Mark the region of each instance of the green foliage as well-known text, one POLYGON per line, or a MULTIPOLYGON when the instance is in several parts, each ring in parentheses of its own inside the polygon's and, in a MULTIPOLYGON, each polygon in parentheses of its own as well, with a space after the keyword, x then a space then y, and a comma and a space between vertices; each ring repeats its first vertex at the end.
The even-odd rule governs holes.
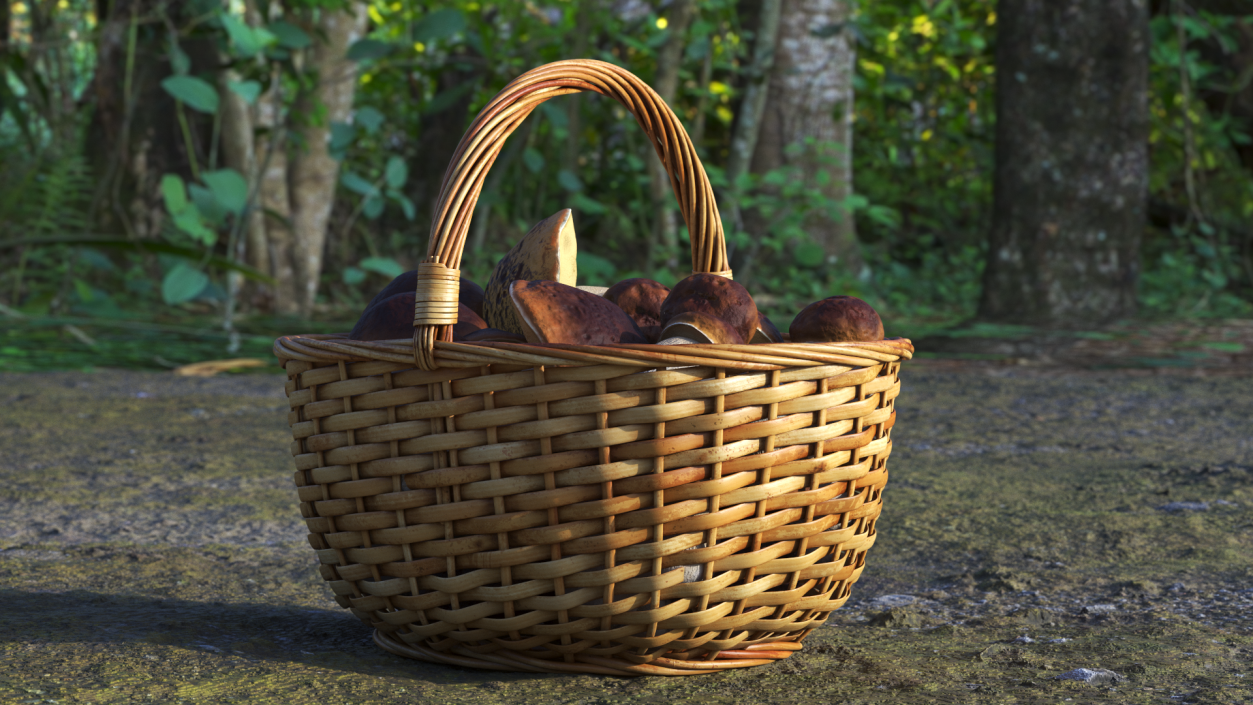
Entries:
POLYGON ((953 316, 972 315, 978 292, 977 277, 971 278, 988 225, 992 192, 993 108, 994 70, 992 44, 995 27, 995 3, 991 0, 911 0, 893 3, 861 3, 856 23, 861 38, 856 85, 856 111, 853 170, 857 191, 880 210, 860 212, 857 231, 872 264, 877 288, 896 311, 933 315, 947 309, 953 316))
MULTIPOLYGON (((853 22, 814 29, 819 37, 847 31, 858 41, 854 158, 855 194, 837 203, 810 182, 793 165, 727 183, 723 171, 753 37, 739 2, 708 0, 686 33, 673 107, 691 134, 723 207, 729 249, 759 252, 747 282, 779 326, 809 301, 839 293, 862 296, 881 309, 892 333, 900 320, 938 325, 971 316, 978 298, 992 194, 995 0, 909 0, 860 3, 853 22), (855 218, 866 268, 854 273, 828 262, 805 228, 815 218, 855 218), (767 219, 764 232, 750 236, 734 218, 731 200, 767 219)), ((91 208, 115 208, 80 154, 87 111, 64 112, 79 101, 95 66, 88 41, 58 50, 72 68, 56 75, 50 50, 16 42, 0 71, 0 237, 44 240, 0 251, 8 266, 0 276, 0 296, 29 312, 110 315, 165 304, 184 312, 222 307, 227 271, 256 275, 237 264, 243 224, 256 204, 247 175, 220 167, 222 101, 237 95, 251 106, 274 87, 292 110, 317 80, 300 53, 321 39, 301 28, 301 11, 344 6, 343 0, 287 0, 268 4, 287 18, 257 23, 213 0, 195 0, 184 24, 159 22, 170 70, 161 87, 180 103, 177 128, 193 168, 158 176, 168 216, 158 238, 138 245, 117 233, 95 240, 91 208), (192 67, 192 41, 226 59, 219 68, 192 67)), ((446 163, 431 152, 451 147, 474 114, 517 74, 549 61, 590 56, 623 66, 652 83, 660 51, 671 35, 665 3, 485 3, 468 0, 369 1, 370 31, 347 50, 360 69, 353 116, 329 126, 331 156, 341 161, 339 190, 328 237, 325 301, 343 309, 358 307, 383 283, 424 258, 434 194, 446 163)), ((1237 151, 1253 139, 1230 109, 1232 95, 1249 80, 1224 59, 1238 48, 1236 18, 1192 12, 1157 15, 1152 22, 1152 226, 1145 240, 1141 300, 1149 315, 1248 315, 1253 294, 1253 177, 1237 151)), ((649 276, 669 285, 686 272, 686 230, 680 232, 678 268, 664 267, 669 256, 655 239, 656 220, 646 159, 651 147, 626 111, 611 100, 586 93, 542 103, 497 154, 474 213, 463 270, 478 281, 530 225, 566 206, 575 209, 581 283, 608 284, 628 276, 649 276)), ((93 2, 72 0, 58 27, 91 37, 93 2)), ((324 109, 295 109, 288 123, 326 124, 324 109)), ((833 146, 814 143, 797 148, 828 156, 833 146)), ((291 140, 292 135, 263 129, 257 134, 291 140)))
POLYGON ((208 82, 200 78, 192 76, 172 76, 162 81, 162 86, 164 90, 176 99, 196 110, 208 114, 213 114, 217 112, 219 105, 219 97, 215 88, 208 82))
POLYGON ((1141 300, 1148 311, 1158 315, 1248 315, 1253 309, 1253 230, 1247 225, 1253 212, 1253 163, 1241 163, 1239 149, 1253 141, 1248 122, 1231 114, 1236 93, 1248 86, 1249 71, 1226 59, 1239 49, 1239 18, 1200 11, 1161 14, 1153 18, 1150 84, 1151 213, 1155 214, 1143 246, 1144 272, 1141 283, 1141 300))

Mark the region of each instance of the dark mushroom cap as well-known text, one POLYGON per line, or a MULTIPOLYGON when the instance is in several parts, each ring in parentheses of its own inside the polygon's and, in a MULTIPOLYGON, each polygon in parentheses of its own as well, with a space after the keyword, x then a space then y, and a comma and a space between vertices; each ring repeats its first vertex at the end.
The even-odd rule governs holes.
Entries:
POLYGON ((476 331, 488 328, 486 322, 466 304, 460 303, 458 311, 458 323, 453 326, 453 341, 461 341, 468 335, 476 331))
POLYGON ((880 317, 869 304, 857 298, 849 296, 834 296, 811 304, 801 311, 790 326, 790 337, 792 343, 809 342, 843 342, 876 341, 884 339, 884 330, 880 317))
POLYGON ((485 328, 473 332, 467 335, 461 340, 456 342, 512 342, 521 343, 526 342, 526 339, 520 335, 494 328, 485 328))
POLYGON ((658 340, 662 328, 661 306, 670 292, 669 288, 653 280, 645 278, 632 278, 616 283, 602 295, 615 304, 631 317, 650 341, 658 340))
MULTIPOLYGON (((377 303, 400 293, 413 293, 416 289, 417 270, 410 270, 399 275, 386 285, 370 302, 365 308, 367 310, 377 303)), ((459 302, 468 305, 477 315, 482 316, 482 310, 484 294, 483 289, 474 282, 463 275, 460 280, 459 295, 459 302)))
POLYGON ((783 343, 783 336, 776 326, 763 314, 759 314, 758 326, 750 342, 756 344, 783 343))
POLYGON ((679 314, 691 311, 703 313, 722 319, 734 328, 742 341, 751 339, 758 324, 758 312, 752 297, 743 286, 726 277, 712 274, 701 273, 692 275, 677 283, 663 302, 660 310, 663 326, 679 314))
POLYGON ((486 287, 482 315, 490 326, 524 335, 524 325, 517 315, 510 297, 510 286, 517 280, 549 280, 572 286, 576 285, 577 267, 577 250, 571 210, 565 209, 535 225, 497 264, 486 287))
POLYGON ((602 345, 617 343, 644 343, 648 342, 632 319, 615 305, 603 297, 552 281, 516 281, 510 288, 510 295, 523 326, 527 342, 602 345))
POLYGON ((348 336, 350 339, 362 341, 409 339, 413 338, 413 323, 415 304, 415 292, 399 293, 375 303, 364 312, 348 336))
POLYGON ((736 329, 722 319, 704 312, 689 311, 678 314, 669 320, 660 335, 661 339, 684 338, 699 343, 728 344, 743 344, 744 340, 736 329))
POLYGON ((459 297, 459 303, 465 305, 478 316, 482 318, 485 298, 485 294, 484 289, 474 282, 463 276, 460 278, 459 297))

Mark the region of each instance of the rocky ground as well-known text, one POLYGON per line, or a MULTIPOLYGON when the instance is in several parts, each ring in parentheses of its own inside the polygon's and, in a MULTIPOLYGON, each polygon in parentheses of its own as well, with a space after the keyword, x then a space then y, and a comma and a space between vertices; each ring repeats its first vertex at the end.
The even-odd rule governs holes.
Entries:
POLYGON ((1246 703, 1253 695, 1253 369, 1226 370, 1221 376, 962 362, 919 360, 906 364, 881 532, 853 599, 793 657, 771 666, 692 678, 613 678, 480 672, 408 661, 374 647, 364 626, 329 600, 296 510, 281 378, 267 374, 189 380, 161 373, 123 372, 0 374, 0 703, 242 702, 251 703, 880 703, 1246 703))

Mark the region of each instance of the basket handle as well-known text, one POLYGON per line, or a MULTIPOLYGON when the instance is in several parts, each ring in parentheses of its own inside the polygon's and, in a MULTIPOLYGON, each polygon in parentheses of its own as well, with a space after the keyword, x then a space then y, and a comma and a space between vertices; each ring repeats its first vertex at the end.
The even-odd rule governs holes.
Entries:
POLYGON ((432 226, 426 260, 418 266, 414 324, 414 357, 419 369, 435 370, 434 342, 450 340, 450 326, 457 322, 459 268, 471 219, 487 173, 511 133, 541 103, 553 97, 589 90, 613 98, 631 113, 648 136, 668 174, 689 231, 694 272, 732 276, 726 256, 724 235, 712 188, 687 132, 661 97, 632 73, 612 64, 595 60, 582 59, 554 62, 529 71, 513 81, 480 111, 457 147, 444 176, 432 226))

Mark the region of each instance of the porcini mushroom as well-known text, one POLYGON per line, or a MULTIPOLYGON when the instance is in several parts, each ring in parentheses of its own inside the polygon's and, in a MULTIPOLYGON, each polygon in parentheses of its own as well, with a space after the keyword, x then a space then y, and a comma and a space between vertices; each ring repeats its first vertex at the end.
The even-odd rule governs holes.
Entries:
POLYGON ((541 279, 575 287, 577 272, 577 250, 571 210, 565 209, 535 225, 509 253, 499 261, 486 287, 482 314, 489 326, 524 335, 525 328, 510 299, 509 289, 513 282, 520 280, 532 281, 541 279))
POLYGON ((485 328, 480 330, 474 331, 467 335, 461 340, 455 342, 507 342, 522 343, 527 340, 521 335, 494 328, 485 328))
POLYGON ((616 283, 604 293, 604 297, 617 305, 636 323, 647 338, 651 341, 659 340, 662 326, 661 307, 670 291, 667 287, 653 280, 645 278, 632 278, 616 283))
POLYGON ((458 309, 458 323, 453 326, 453 341, 462 341, 469 335, 477 331, 488 328, 486 321, 473 311, 470 307, 461 302, 458 309))
POLYGON ((688 312, 704 313, 723 320, 737 332, 741 341, 751 340, 758 325, 758 312, 754 301, 745 288, 727 277, 704 273, 691 275, 677 283, 662 303, 660 310, 663 325, 667 325, 678 314, 688 312))
POLYGON ((696 343, 729 344, 740 344, 744 342, 738 331, 722 319, 704 312, 688 311, 679 314, 668 321, 660 335, 663 341, 675 338, 686 339, 696 343))
POLYGON ((860 299, 849 296, 835 296, 812 303, 799 313, 790 326, 790 337, 792 343, 809 342, 850 342, 883 340, 884 329, 880 318, 871 306, 860 299))
MULTIPOLYGON (((399 275, 390 282, 369 302, 365 308, 367 310, 377 303, 400 293, 413 293, 416 289, 417 270, 410 270, 399 275)), ((459 294, 459 303, 465 304, 478 315, 482 316, 484 292, 482 288, 474 282, 463 275, 460 279, 459 294)))
POLYGON ((615 343, 644 343, 648 342, 634 322, 617 306, 602 297, 554 281, 516 281, 511 285, 509 293, 519 319, 523 323, 526 340, 532 343, 556 343, 590 345, 603 345, 615 343))
POLYGON ((750 342, 754 344, 783 343, 783 336, 776 326, 763 314, 759 314, 758 326, 750 342))
POLYGON ((397 294, 377 302, 366 309, 348 336, 351 340, 370 341, 402 339, 411 339, 413 335, 413 323, 415 304, 415 293, 411 291, 397 294))

